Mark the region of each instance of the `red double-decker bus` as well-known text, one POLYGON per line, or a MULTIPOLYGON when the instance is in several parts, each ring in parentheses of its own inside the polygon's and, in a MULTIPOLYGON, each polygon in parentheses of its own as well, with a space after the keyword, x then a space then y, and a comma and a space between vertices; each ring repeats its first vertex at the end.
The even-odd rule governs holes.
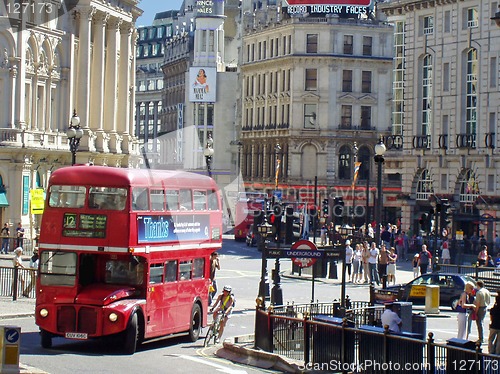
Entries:
POLYGON ((210 254, 222 246, 222 215, 220 193, 214 181, 206 176, 177 171, 139 170, 94 166, 71 166, 54 171, 49 181, 46 204, 42 219, 39 244, 39 270, 37 278, 36 323, 41 329, 41 345, 49 349, 55 336, 71 339, 87 339, 105 337, 115 338, 125 352, 131 354, 135 352, 137 344, 150 339, 186 332, 192 341, 198 340, 202 326, 207 324, 210 254))
POLYGON ((235 204, 235 216, 234 237, 236 241, 245 241, 248 231, 254 220, 254 211, 264 209, 264 199, 268 196, 264 193, 258 192, 240 192, 235 204))

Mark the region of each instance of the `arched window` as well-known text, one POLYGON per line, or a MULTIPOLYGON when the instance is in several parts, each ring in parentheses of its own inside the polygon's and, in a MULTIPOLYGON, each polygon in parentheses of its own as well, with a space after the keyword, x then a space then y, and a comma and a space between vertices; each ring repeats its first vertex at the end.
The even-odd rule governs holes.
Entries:
POLYGON ((340 148, 339 154, 338 177, 341 180, 351 179, 351 149, 347 146, 345 145, 340 148))
POLYGON ((423 60, 422 85, 422 111, 421 115, 422 121, 422 135, 431 135, 432 119, 432 68, 433 70, 432 61, 432 55, 426 55, 423 60))
POLYGON ((428 170, 424 169, 422 172, 418 181, 417 188, 416 200, 428 200, 429 197, 434 193, 433 186, 433 181, 428 170))

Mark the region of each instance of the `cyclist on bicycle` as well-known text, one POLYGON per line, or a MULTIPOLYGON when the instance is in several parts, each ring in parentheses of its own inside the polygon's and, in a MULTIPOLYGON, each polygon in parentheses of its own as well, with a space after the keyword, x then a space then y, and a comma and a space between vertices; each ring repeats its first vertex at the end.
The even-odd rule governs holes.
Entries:
POLYGON ((223 313, 220 324, 218 335, 216 342, 218 344, 223 333, 226 323, 230 316, 232 312, 233 308, 234 298, 231 293, 232 287, 228 285, 224 286, 222 294, 220 294, 214 303, 212 308, 210 310, 214 315, 214 320, 217 319, 218 313, 221 312, 223 313))

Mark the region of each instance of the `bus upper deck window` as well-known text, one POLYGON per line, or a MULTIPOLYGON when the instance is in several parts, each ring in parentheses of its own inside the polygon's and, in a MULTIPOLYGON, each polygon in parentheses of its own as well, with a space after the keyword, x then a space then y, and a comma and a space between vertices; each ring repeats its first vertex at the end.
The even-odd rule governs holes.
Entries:
POLYGON ((208 191, 208 209, 211 210, 217 210, 219 209, 217 196, 217 192, 215 191, 208 191))
POLYGON ((132 204, 133 210, 138 210, 140 211, 149 209, 148 193, 148 189, 145 187, 137 187, 132 189, 132 204))
POLYGON ((197 210, 206 210, 207 206, 206 191, 202 191, 196 190, 193 192, 194 196, 194 209, 197 210))
POLYGON ((126 202, 127 190, 124 188, 102 187, 90 187, 89 192, 89 209, 116 210, 122 210, 126 207, 126 202))
POLYGON ((192 210, 192 201, 191 190, 185 189, 181 189, 180 192, 180 202, 181 210, 192 210))
POLYGON ((51 185, 49 193, 49 207, 74 208, 83 208, 85 201, 86 188, 82 186, 51 185))
POLYGON ((167 210, 172 211, 180 210, 179 209, 179 191, 177 190, 167 190, 166 192, 166 196, 167 210))

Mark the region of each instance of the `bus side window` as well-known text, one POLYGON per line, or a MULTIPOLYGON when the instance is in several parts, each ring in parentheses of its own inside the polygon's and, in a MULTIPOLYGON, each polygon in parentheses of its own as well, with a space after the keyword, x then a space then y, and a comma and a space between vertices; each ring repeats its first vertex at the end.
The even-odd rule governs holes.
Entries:
POLYGON ((192 201, 191 190, 187 189, 181 189, 180 192, 180 202, 181 210, 192 210, 192 201))
POLYGON ((148 192, 147 188, 143 187, 138 187, 133 189, 132 194, 133 201, 132 204, 133 210, 148 210, 148 192))
POLYGON ((171 261, 167 261, 165 265, 165 282, 173 282, 177 281, 177 263, 176 259, 171 261))
POLYGON ((203 258, 196 258, 195 260, 194 258, 193 277, 194 278, 202 278, 204 277, 205 259, 203 258))
POLYGON ((219 209, 218 205, 217 192, 212 190, 213 191, 208 191, 208 209, 211 210, 217 210, 219 209))
POLYGON ((166 193, 166 197, 167 211, 174 211, 179 210, 179 191, 175 190, 167 190, 166 193))
POLYGON ((190 261, 181 261, 179 268, 180 278, 180 280, 187 280, 191 279, 192 267, 192 261, 188 260, 190 261))
POLYGON ((152 190, 150 191, 151 209, 154 211, 163 211, 165 210, 164 205, 164 191, 162 190, 152 190))
POLYGON ((206 191, 195 191, 193 192, 194 198, 194 210, 206 210, 207 206, 206 191))
POLYGON ((150 269, 150 277, 149 282, 150 284, 161 283, 163 282, 163 268, 164 270, 163 264, 151 264, 150 269))

